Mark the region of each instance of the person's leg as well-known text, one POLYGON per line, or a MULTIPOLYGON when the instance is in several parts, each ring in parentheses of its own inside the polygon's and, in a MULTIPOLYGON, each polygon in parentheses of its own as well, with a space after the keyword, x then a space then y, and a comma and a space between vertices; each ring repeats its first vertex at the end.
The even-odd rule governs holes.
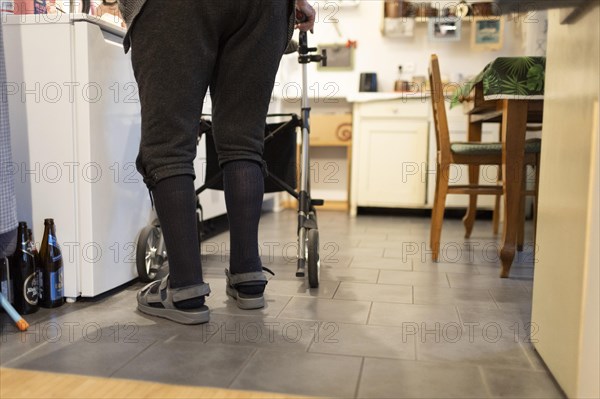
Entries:
MULTIPOLYGON (((197 226, 195 214, 196 210, 196 202, 194 180, 192 175, 178 175, 163 179, 157 183, 152 192, 157 214, 159 219, 169 258, 169 287, 178 288, 202 284, 203 280, 200 255, 200 248, 197 236, 197 226)), ((204 303, 204 297, 199 297, 186 300, 175 304, 176 307, 185 309, 201 307, 204 303)))
MULTIPOLYGON (((168 0, 153 0, 147 2, 136 20, 131 33, 132 63, 138 84, 142 110, 142 136, 136 165, 152 194, 169 257, 169 288, 180 288, 199 285, 203 282, 195 213, 196 200, 195 195, 193 162, 196 155, 196 141, 203 100, 211 77, 218 49, 218 40, 221 22, 217 13, 205 13, 203 6, 217 5, 217 0, 198 2, 194 0, 179 0, 176 7, 168 0)), ((204 302, 204 296, 175 302, 176 307, 185 309, 201 307, 204 302)))
MULTIPOLYGON (((256 276, 262 269, 258 248, 258 227, 264 193, 264 182, 262 158, 264 143, 264 128, 275 77, 281 57, 289 39, 288 35, 290 14, 293 8, 290 2, 267 0, 255 0, 241 3, 237 19, 240 26, 222 43, 217 67, 211 85, 211 94, 213 101, 213 130, 216 148, 223 171, 223 179, 230 230, 230 275, 245 274, 256 276)), ((265 281, 258 280, 253 283, 239 284, 237 289, 244 294, 261 294, 264 290, 265 281)))
POLYGON ((258 249, 258 226, 261 212, 264 193, 264 178, 260 164, 253 161, 240 160, 227 162, 223 167, 223 179, 226 204, 230 227, 230 241, 231 245, 230 272, 234 274, 246 272, 263 271, 258 249))

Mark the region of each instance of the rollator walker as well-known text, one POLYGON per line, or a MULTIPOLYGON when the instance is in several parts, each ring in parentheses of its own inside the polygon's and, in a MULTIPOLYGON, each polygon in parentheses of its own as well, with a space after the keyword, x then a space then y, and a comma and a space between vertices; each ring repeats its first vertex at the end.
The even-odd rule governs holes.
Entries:
MULTIPOLYGON (((327 57, 325 49, 321 54, 315 54, 318 48, 308 47, 307 31, 299 33, 298 54, 298 61, 302 66, 302 84, 301 117, 295 114, 271 114, 266 117, 290 118, 287 122, 266 124, 265 139, 265 152, 264 159, 269 172, 265 180, 265 192, 286 192, 298 200, 298 217, 297 236, 298 244, 296 277, 303 278, 307 276, 310 288, 318 288, 320 275, 319 235, 316 206, 323 205, 325 201, 311 198, 310 177, 310 110, 308 95, 308 64, 316 62, 326 65, 327 57), (296 159, 297 133, 298 127, 301 131, 298 191, 294 187, 296 183, 296 159)), ((159 221, 157 219, 142 229, 137 240, 136 263, 139 277, 142 282, 149 282, 155 280, 168 257, 159 221)), ((201 118, 198 142, 203 134, 206 134, 207 167, 205 184, 196 190, 197 204, 198 240, 202 240, 202 207, 198 196, 206 189, 222 190, 222 173, 219 168, 212 138, 211 125, 209 120, 201 118)))

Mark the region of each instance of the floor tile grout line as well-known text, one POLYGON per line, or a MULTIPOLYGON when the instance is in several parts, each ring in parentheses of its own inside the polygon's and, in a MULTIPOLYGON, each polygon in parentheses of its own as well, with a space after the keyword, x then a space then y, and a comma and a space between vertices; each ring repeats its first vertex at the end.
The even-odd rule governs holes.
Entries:
POLYGON ((361 322, 345 321, 337 321, 321 319, 309 319, 294 317, 296 318, 290 319, 292 318, 284 318, 282 319, 289 320, 293 320, 307 322, 317 322, 321 323, 326 322, 340 323, 347 324, 358 325, 365 326, 366 324, 361 322))
POLYGON ((29 354, 38 350, 42 347, 50 344, 50 341, 45 341, 38 345, 37 345, 23 353, 3 364, 2 367, 10 367, 11 363, 15 362, 20 359, 21 359, 29 354))
POLYGON ((341 285, 342 281, 338 280, 337 282, 336 280, 337 284, 336 287, 332 296, 330 296, 332 297, 327 299, 334 299, 341 285))
POLYGON ((245 360, 240 368, 240 369, 232 378, 227 386, 228 389, 231 389, 232 386, 238 378, 249 366, 249 364, 259 350, 261 348, 252 347, 253 351, 250 354, 245 360))
MULTIPOLYGON (((360 355, 340 353, 334 353, 312 352, 302 352, 298 351, 297 353, 306 355, 311 356, 324 356, 341 357, 354 359, 358 358, 362 358, 366 356, 360 355)), ((369 357, 380 359, 385 359, 390 360, 391 359, 384 357, 368 356, 369 357)), ((278 351, 275 349, 266 349, 264 350, 271 351, 278 351)), ((404 359, 392 359, 391 360, 406 360, 404 359)))
POLYGON ((530 351, 526 350, 520 338, 519 337, 517 344, 520 348, 522 352, 523 352, 529 363, 532 371, 540 371, 536 366, 533 359, 532 358, 533 354, 529 354, 530 351))
POLYGON ((131 358, 120 367, 113 372, 107 377, 112 379, 114 375, 125 368, 126 367, 137 358, 142 354, 159 343, 159 340, 154 340, 151 344, 147 346, 142 350, 131 358))
POLYGON ((415 361, 415 359, 413 358, 394 356, 377 355, 371 354, 361 354, 343 353, 339 353, 322 351, 317 349, 318 350, 311 350, 308 354, 320 355, 331 356, 341 356, 355 358, 367 357, 367 358, 380 360, 403 361, 415 361))
POLYGON ((350 265, 347 267, 331 267, 331 270, 342 270, 346 269, 351 270, 366 270, 370 271, 381 270, 403 271, 408 271, 410 270, 399 269, 401 270, 395 269, 379 268, 371 267, 373 268, 363 267, 354 267, 350 265))
POLYGON ((489 288, 485 290, 489 293, 488 294, 492 299, 492 300, 498 309, 502 309, 501 308, 498 303, 496 299, 493 295, 491 291, 491 288, 489 288))
POLYGON ((364 366, 365 361, 365 357, 362 357, 358 375, 355 389, 354 394, 354 398, 358 398, 360 396, 358 396, 360 388, 360 385, 362 377, 364 366))
POLYGON ((371 301, 367 315, 367 317, 365 325, 369 325, 369 322, 371 315, 373 305, 373 301, 371 301))
POLYGON ((177 337, 181 335, 182 334, 175 334, 171 336, 163 341, 163 343, 167 344, 174 341, 177 337))
MULTIPOLYGON (((525 367, 520 367, 516 366, 516 367, 504 365, 500 364, 501 365, 493 365, 485 363, 476 363, 472 364, 478 366, 485 370, 504 370, 524 372, 533 373, 544 374, 548 376, 552 377, 552 373, 548 370, 544 369, 533 369, 525 367)), ((469 364, 468 363, 461 363, 456 364, 469 364)))
MULTIPOLYGON (((204 340, 200 341, 200 342, 204 344, 208 344, 211 339, 219 333, 220 333, 223 327, 224 322, 221 322, 217 330, 212 334, 207 336, 204 340)), ((225 322, 226 324, 226 321, 225 322)))
POLYGON ((312 348, 313 344, 316 340, 318 336, 317 334, 318 334, 321 328, 322 321, 315 321, 317 327, 316 328, 313 333, 312 339, 311 339, 309 344, 305 352, 307 353, 311 353, 310 350, 312 348))
POLYGON ((454 304, 453 306, 456 314, 458 318, 459 322, 462 325, 460 326, 464 325, 464 321, 463 321, 457 304, 454 304))
POLYGON ((352 255, 347 267, 349 268, 353 266, 352 265, 354 261, 356 255, 352 255))
POLYGON ((418 340, 416 337, 413 341, 414 357, 413 361, 417 361, 417 354, 418 340))
POLYGON ((415 354, 414 359, 415 361, 419 361, 419 339, 421 338, 415 338, 414 343, 414 350, 415 348, 414 356, 415 354))
POLYGON ((280 310, 274 317, 274 318, 278 318, 279 316, 285 309, 289 304, 291 301, 295 296, 290 296, 285 304, 280 310))
MULTIPOLYGON (((382 327, 394 329, 402 329, 404 325, 407 322, 403 322, 399 324, 396 324, 375 323, 366 324, 365 326, 372 327, 382 327)), ((433 323, 439 323, 439 321, 430 321, 433 323)), ((347 324, 358 325, 358 324, 351 323, 347 323, 347 324)), ((427 321, 424 321, 419 324, 427 323, 427 321)))
POLYGON ((482 364, 477 366, 477 367, 479 375, 487 394, 488 398, 495 398, 492 394, 491 389, 485 375, 482 364))
MULTIPOLYGON (((315 298, 318 299, 322 299, 331 301, 336 302, 373 302, 387 304, 399 304, 410 305, 415 303, 407 302, 394 301, 386 300, 377 300, 377 301, 362 299, 347 299, 333 298, 329 299, 323 298, 315 298)), ((405 287, 411 287, 409 286, 402 286, 405 287)), ((305 298, 307 297, 302 297, 305 298)))
MULTIPOLYGON (((482 363, 450 360, 428 359, 419 359, 417 358, 411 359, 395 357, 389 357, 374 355, 362 355, 339 353, 309 352, 308 355, 322 355, 355 358, 360 358, 392 361, 424 363, 440 365, 452 365, 452 367, 467 368, 497 369, 504 370, 526 372, 536 373, 540 374, 551 375, 550 371, 536 369, 532 369, 524 367, 513 367, 501 364, 492 366, 486 363, 482 363)), ((272 351, 277 351, 273 349, 266 349, 272 351)), ((417 343, 416 338, 413 342, 417 343)), ((298 353, 304 353, 299 351, 298 353)))

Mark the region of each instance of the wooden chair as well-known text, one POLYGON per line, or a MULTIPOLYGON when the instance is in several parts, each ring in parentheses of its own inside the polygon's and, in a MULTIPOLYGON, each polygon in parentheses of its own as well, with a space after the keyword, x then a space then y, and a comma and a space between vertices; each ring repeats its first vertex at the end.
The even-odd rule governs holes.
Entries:
MULTIPOLYGON (((471 195, 470 204, 463 220, 465 227, 465 238, 470 238, 474 223, 475 217, 477 199, 477 195, 471 195)), ((495 197, 493 213, 492 214, 492 230, 494 235, 498 235, 501 216, 501 200, 502 194, 498 193, 495 197)), ((524 238, 524 233, 525 221, 524 217, 525 211, 525 198, 523 198, 522 208, 521 208, 520 212, 523 216, 520 228, 517 246, 519 251, 523 250, 524 238)), ((527 132, 537 132, 542 130, 542 125, 527 125, 527 132)), ((539 167, 535 168, 536 176, 535 180, 536 184, 536 200, 534 203, 534 209, 537 209, 537 183, 539 180, 539 167)), ((502 186, 502 169, 499 167, 498 172, 497 184, 502 186)), ((502 136, 502 124, 499 122, 498 136, 498 140, 500 143, 502 136)), ((538 214, 534 210, 534 217, 538 214)), ((539 166, 539 158, 537 164, 539 166)))
MULTIPOLYGON (((435 129, 437 150, 436 159, 436 183, 434 201, 432 212, 430 239, 433 260, 437 261, 439 256, 441 232, 447 194, 486 195, 494 195, 498 196, 502 194, 502 185, 482 185, 478 184, 462 185, 449 185, 450 168, 451 164, 476 165, 502 165, 502 146, 500 142, 493 143, 471 142, 459 142, 451 143, 446 113, 444 96, 438 59, 435 54, 431 56, 429 71, 429 76, 431 91, 431 99, 435 129)), ((541 147, 541 140, 527 140, 525 147, 524 165, 534 165, 539 172, 539 155, 541 147)), ((537 180, 536 189, 530 192, 524 190, 522 195, 537 195, 537 180)))

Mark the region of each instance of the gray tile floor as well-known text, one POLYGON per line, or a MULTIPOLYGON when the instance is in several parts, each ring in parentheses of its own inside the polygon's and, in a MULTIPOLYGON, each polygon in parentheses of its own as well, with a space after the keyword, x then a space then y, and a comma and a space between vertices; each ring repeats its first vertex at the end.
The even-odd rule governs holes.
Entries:
POLYGON ((85 300, 53 310, 44 309, 28 317, 32 327, 28 333, 17 333, 2 313, 0 366, 172 383, 249 389, 318 396, 376 398, 504 397, 537 398, 563 397, 532 346, 529 331, 534 260, 530 248, 516 258, 511 279, 499 279, 498 241, 492 236, 490 221, 477 221, 472 239, 463 240, 463 227, 459 220, 445 220, 440 264, 432 262, 426 245, 429 231, 429 218, 366 216, 351 219, 342 213, 320 212, 322 273, 320 288, 312 290, 295 277, 295 213, 264 214, 261 224, 261 248, 264 264, 277 273, 268 286, 266 309, 242 312, 225 296, 223 270, 227 265, 228 237, 226 233, 203 243, 204 272, 214 292, 207 301, 212 311, 211 322, 202 326, 183 326, 136 312, 135 293, 142 285, 138 283, 101 300, 85 300))

